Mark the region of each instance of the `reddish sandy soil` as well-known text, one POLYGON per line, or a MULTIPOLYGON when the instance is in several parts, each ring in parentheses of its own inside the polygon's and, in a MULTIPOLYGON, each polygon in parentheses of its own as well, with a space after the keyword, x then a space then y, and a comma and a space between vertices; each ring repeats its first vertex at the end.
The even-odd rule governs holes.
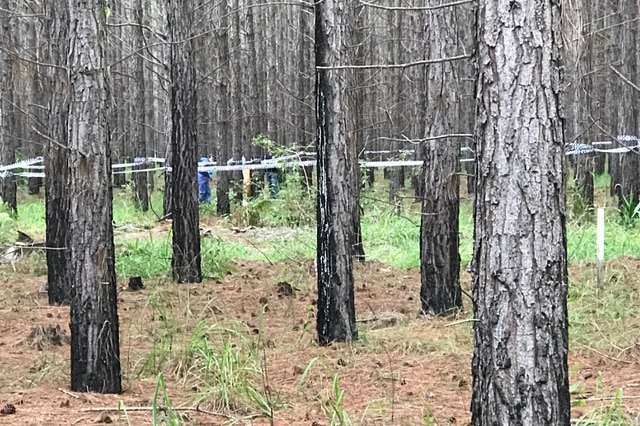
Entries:
MULTIPOLYGON (((308 264, 243 262, 224 281, 210 281, 198 286, 147 283, 147 287, 139 292, 120 291, 121 351, 124 393, 118 396, 69 392, 69 346, 62 337, 60 346, 51 345, 30 334, 36 326, 60 326, 59 334, 68 335, 68 308, 47 307, 46 294, 38 292, 46 277, 14 273, 2 265, 7 280, 0 295, 0 406, 14 404, 16 414, 0 415, 0 425, 86 425, 112 421, 117 424, 128 424, 125 416, 109 409, 117 408, 120 400, 126 406, 130 425, 151 425, 151 411, 133 411, 137 407, 150 407, 156 381, 153 375, 135 376, 151 347, 146 330, 157 325, 158 319, 148 302, 152 293, 166 285, 176 312, 184 312, 187 296, 190 309, 197 317, 233 318, 245 325, 248 335, 259 326, 260 305, 268 304, 263 326, 269 390, 286 404, 275 412, 275 425, 329 425, 320 403, 329 397, 332 385, 329 370, 316 363, 298 393, 297 388, 304 370, 315 356, 339 374, 341 388, 345 391, 345 406, 353 423, 371 425, 422 425, 425 410, 429 409, 436 424, 468 424, 471 392, 471 327, 469 322, 452 323, 470 318, 466 299, 465 311, 455 317, 433 320, 417 319, 419 278, 417 271, 398 271, 374 262, 357 267, 357 312, 360 319, 382 315, 386 312, 402 313, 406 320, 398 324, 373 330, 370 323, 360 323, 361 341, 356 344, 320 348, 314 343, 313 278, 308 264), (299 290, 294 297, 277 294, 277 283, 284 279, 299 290), (305 332, 305 321, 311 329, 305 332)), ((570 354, 571 381, 584 383, 583 396, 601 398, 574 409, 575 419, 593 408, 608 405, 617 388, 624 390, 624 411, 635 418, 640 410, 640 350, 631 347, 620 356, 618 351, 584 351, 570 354), (603 376, 596 390, 597 372, 603 376)), ((166 371, 168 391, 174 406, 193 407, 194 391, 187 382, 166 371)), ((225 417, 190 411, 186 424, 215 425, 228 423, 225 417)), ((238 424, 267 425, 266 418, 242 419, 238 424)))

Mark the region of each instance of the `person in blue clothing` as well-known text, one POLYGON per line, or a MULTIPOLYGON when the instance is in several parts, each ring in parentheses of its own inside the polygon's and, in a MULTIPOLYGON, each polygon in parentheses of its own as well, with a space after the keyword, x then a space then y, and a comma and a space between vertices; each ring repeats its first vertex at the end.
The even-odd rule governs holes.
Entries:
MULTIPOLYGON (((211 200, 211 192, 209 184, 211 183, 213 172, 198 172, 199 203, 203 203, 210 204, 211 200)), ((199 163, 209 163, 209 159, 203 157, 199 159, 199 163)))
MULTIPOLYGON (((269 187, 270 195, 272 199, 277 199, 279 195, 278 176, 278 171, 276 167, 272 168, 265 169, 265 179, 269 187)), ((265 162, 273 162, 275 166, 275 162, 272 157, 271 152, 267 151, 264 158, 265 162)))

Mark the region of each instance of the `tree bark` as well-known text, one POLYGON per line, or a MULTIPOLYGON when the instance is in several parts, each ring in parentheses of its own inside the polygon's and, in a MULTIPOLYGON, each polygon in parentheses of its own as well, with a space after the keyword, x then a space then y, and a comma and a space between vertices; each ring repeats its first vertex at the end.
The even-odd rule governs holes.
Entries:
MULTIPOLYGON (((610 157, 611 165, 615 165, 611 178, 611 192, 617 196, 620 205, 626 202, 637 206, 640 200, 640 150, 635 149, 629 153, 617 154, 615 159, 610 157)), ((612 73, 611 77, 616 85, 618 96, 614 97, 611 109, 617 109, 617 134, 638 136, 637 117, 639 108, 634 100, 639 95, 631 86, 612 73)), ((621 25, 615 39, 616 46, 620 48, 619 65, 615 66, 625 76, 637 76, 636 53, 636 28, 628 25, 621 25)), ((633 16, 637 16, 635 1, 628 4, 620 4, 616 14, 618 23, 626 22, 633 16)), ((637 145, 637 141, 623 142, 627 147, 633 147, 637 145)))
MULTIPOLYGON (((0 9, 0 25, 3 35, 0 39, 0 72, 0 165, 7 165, 15 162, 17 131, 15 123, 15 119, 17 112, 15 108, 14 83, 14 67, 18 60, 17 56, 11 53, 15 48, 13 37, 16 26, 17 17, 12 16, 16 10, 16 0, 8 0, 4 9, 0 9)), ((0 198, 11 212, 17 213, 17 201, 16 180, 12 175, 5 178, 0 178, 0 198)))
MULTIPOLYGON (((347 138, 347 113, 344 103, 345 81, 339 71, 316 70, 317 174, 317 276, 318 298, 317 331, 320 345, 327 345, 333 341, 348 342, 356 340, 358 336, 355 321, 353 270, 353 246, 355 242, 354 217, 357 213, 357 205, 355 171, 358 167, 356 148, 347 138)), ((315 4, 315 43, 316 67, 342 63, 346 55, 344 49, 347 31, 346 22, 347 13, 345 0, 326 0, 315 4)))
MULTIPOLYGON (((69 305, 73 295, 70 274, 70 256, 69 203, 68 184, 70 180, 67 160, 69 101, 69 82, 67 72, 63 69, 48 66, 46 70, 46 85, 49 89, 49 112, 46 124, 48 132, 44 161, 46 178, 45 182, 46 236, 46 244, 50 249, 46 250, 49 305, 69 305)), ((46 0, 44 4, 44 13, 46 17, 48 48, 44 62, 66 67, 69 45, 67 41, 69 26, 69 11, 67 7, 59 7, 59 2, 55 0, 46 0)))
MULTIPOLYGON (((595 155, 588 153, 590 154, 580 154, 575 156, 575 172, 574 176, 575 190, 580 195, 582 208, 588 210, 586 211, 593 210, 594 202, 594 181, 595 155)), ((576 204, 574 200, 574 208, 576 204)))
MULTIPOLYGON (((348 143, 353 145, 355 150, 356 162, 360 153, 364 150, 364 93, 365 77, 362 70, 354 70, 349 74, 352 86, 348 93, 349 124, 350 128, 347 128, 348 143)), ((363 16, 365 7, 357 2, 348 2, 351 23, 349 34, 351 40, 350 44, 356 46, 351 62, 359 65, 364 65, 364 46, 365 41, 363 16)), ((354 189, 356 200, 356 208, 353 216, 355 237, 353 248, 354 259, 364 263, 366 259, 362 237, 361 220, 360 196, 363 185, 361 171, 359 165, 353 168, 354 176, 354 189)))
POLYGON ((191 36, 192 14, 193 6, 191 0, 171 0, 168 4, 168 24, 171 40, 170 91, 171 121, 172 170, 171 174, 173 247, 172 265, 173 279, 180 283, 196 283, 202 281, 200 245, 197 179, 197 91, 195 71, 195 61, 191 36))
MULTIPOLYGON (((405 132, 406 128, 404 89, 404 70, 394 70, 391 95, 395 106, 392 111, 393 117, 390 127, 390 137, 396 139, 400 139, 405 132)), ((403 37, 404 33, 403 24, 403 14, 395 11, 388 11, 389 23, 391 32, 393 39, 393 59, 395 63, 403 63, 405 59, 403 43, 403 37)), ((404 185, 404 170, 401 166, 388 168, 389 188, 389 201, 394 207, 394 213, 398 216, 402 211, 402 199, 399 195, 400 190, 404 185)), ((391 150, 397 150, 403 147, 401 143, 395 142, 391 146, 391 150)), ((402 158, 399 152, 391 153, 391 159, 399 160, 402 158)), ((401 6, 401 0, 395 0, 395 7, 401 6)))
POLYGON ((68 126, 69 144, 68 170, 70 242, 70 274, 74 292, 71 307, 71 387, 72 391, 111 393, 121 393, 121 379, 116 284, 112 218, 111 159, 109 143, 108 114, 109 90, 104 59, 105 39, 105 11, 102 3, 95 4, 80 0, 69 1, 69 32, 71 43, 69 55, 70 97, 68 126))
POLYGON ((571 408, 569 391, 567 357, 568 347, 567 286, 565 158, 560 107, 561 65, 560 10, 557 2, 550 0, 528 0, 506 3, 495 0, 481 0, 479 4, 479 30, 477 112, 477 191, 475 205, 475 235, 473 288, 474 332, 472 425, 569 425, 571 408))
MULTIPOLYGON (((439 315, 448 313, 462 306, 462 297, 459 279, 460 267, 458 225, 459 203, 459 142, 455 139, 429 140, 424 147, 423 181, 424 185, 420 234, 421 282, 421 310, 424 315, 439 315)), ((425 121, 427 125, 427 137, 455 133, 459 124, 459 79, 454 64, 450 63, 432 64, 426 68, 426 95, 427 100, 425 121)), ((426 12, 426 49, 430 58, 437 58, 455 55, 458 50, 457 23, 454 10, 449 7, 426 12)), ((439 4, 439 0, 431 0, 427 3, 433 7, 439 4)))
MULTIPOLYGON (((230 74, 229 55, 228 12, 228 0, 222 0, 219 5, 221 20, 221 27, 218 34, 219 64, 221 71, 218 75, 220 103, 218 107, 218 124, 220 127, 220 140, 218 141, 217 158, 218 164, 226 165, 227 160, 231 157, 231 147, 232 143, 229 130, 230 126, 229 93, 229 81, 228 77, 230 74)), ((230 172, 220 172, 218 175, 216 189, 216 207, 217 215, 222 216, 230 214, 230 199, 229 195, 230 181, 230 172)))
MULTIPOLYGON (((147 157, 146 107, 146 83, 144 71, 144 58, 141 52, 135 59, 134 70, 135 82, 137 86, 137 95, 134 102, 135 105, 133 117, 134 134, 133 141, 137 150, 134 155, 141 157, 147 157)), ((147 183, 147 173, 143 172, 136 172, 136 170, 148 168, 148 164, 144 164, 140 166, 134 166, 132 177, 134 206, 145 213, 149 208, 149 197, 147 183)), ((144 45, 143 18, 144 9, 142 0, 136 0, 136 4, 134 12, 138 26, 135 27, 135 45, 138 50, 142 49, 144 45)))

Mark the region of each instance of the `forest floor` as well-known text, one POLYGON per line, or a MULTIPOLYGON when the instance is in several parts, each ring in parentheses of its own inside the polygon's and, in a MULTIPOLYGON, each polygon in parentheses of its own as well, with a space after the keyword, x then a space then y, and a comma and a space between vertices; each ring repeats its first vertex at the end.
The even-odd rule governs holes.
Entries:
MULTIPOLYGON (((470 421, 472 334, 470 300, 465 297, 463 310, 449 318, 427 319, 418 317, 419 270, 396 269, 376 261, 356 265, 356 309, 358 314, 359 342, 349 345, 342 344, 324 348, 315 344, 315 278, 312 260, 278 261, 236 260, 224 278, 207 280, 200 285, 177 285, 161 280, 146 280, 143 291, 126 291, 124 280, 119 283, 119 309, 124 392, 120 396, 79 393, 69 391, 69 308, 48 306, 46 293, 40 291, 47 278, 40 259, 24 259, 15 266, 0 264, 2 279, 0 297, 0 406, 14 405, 15 414, 0 414, 0 425, 84 425, 104 423, 126 424, 268 425, 270 414, 275 425, 316 425, 344 424, 365 425, 467 425, 470 421)), ((640 321, 636 314, 599 322, 614 310, 599 305, 585 292, 573 293, 571 303, 595 303, 579 315, 570 314, 572 342, 569 364, 574 406, 572 418, 625 415, 628 424, 640 424, 640 321), (633 337, 621 340, 608 334, 617 329, 633 337)), ((622 294, 634 299, 640 292, 640 261, 630 258, 612 261, 607 265, 608 282, 622 294)), ((572 281, 594 273, 593 265, 581 261, 570 266, 572 281)), ((216 236, 233 240, 235 232, 208 224, 216 236)), ((463 287, 470 292, 470 276, 463 271, 463 287)), ((165 234, 169 229, 161 224, 154 234, 165 234)), ((256 237, 243 232, 242 240, 256 237)))

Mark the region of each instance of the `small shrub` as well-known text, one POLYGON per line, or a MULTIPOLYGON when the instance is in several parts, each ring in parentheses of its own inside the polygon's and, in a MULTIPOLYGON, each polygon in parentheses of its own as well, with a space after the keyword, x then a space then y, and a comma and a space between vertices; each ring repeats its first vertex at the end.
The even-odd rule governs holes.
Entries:
POLYGON ((628 198, 621 194, 621 198, 619 204, 618 210, 619 216, 619 221, 621 225, 627 228, 632 228, 635 224, 636 220, 640 217, 640 203, 637 203, 632 193, 630 193, 628 198))

